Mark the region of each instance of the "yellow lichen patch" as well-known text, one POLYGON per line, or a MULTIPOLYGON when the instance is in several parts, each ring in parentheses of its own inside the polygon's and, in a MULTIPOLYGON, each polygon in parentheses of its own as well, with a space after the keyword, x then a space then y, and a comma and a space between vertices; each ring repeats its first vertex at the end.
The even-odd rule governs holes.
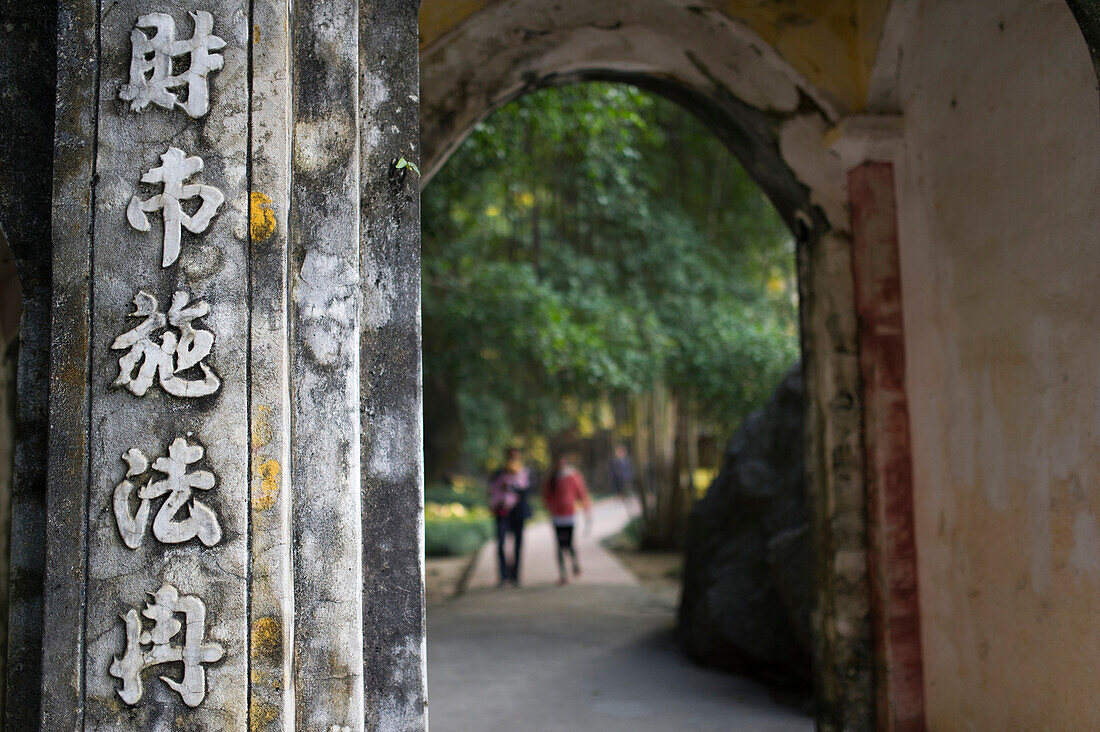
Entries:
POLYGON ((279 714, 278 708, 273 705, 260 700, 254 699, 252 702, 250 712, 250 727, 253 732, 259 732, 264 729, 278 718, 279 714))
POLYGON ((254 659, 261 659, 271 663, 281 663, 282 657, 282 623, 274 617, 261 617, 252 624, 251 633, 251 654, 254 659))
POLYGON ((274 437, 274 429, 270 423, 270 408, 263 405, 258 405, 253 417, 252 430, 252 448, 257 449, 263 447, 269 444, 274 437))
POLYGON ((277 460, 269 459, 258 466, 257 472, 261 480, 253 487, 252 504, 253 510, 263 511, 273 506, 279 492, 279 482, 280 466, 277 460))
POLYGON ((274 203, 270 196, 260 192, 252 192, 250 198, 250 231, 252 240, 258 242, 269 238, 275 231, 276 227, 275 208, 274 203))

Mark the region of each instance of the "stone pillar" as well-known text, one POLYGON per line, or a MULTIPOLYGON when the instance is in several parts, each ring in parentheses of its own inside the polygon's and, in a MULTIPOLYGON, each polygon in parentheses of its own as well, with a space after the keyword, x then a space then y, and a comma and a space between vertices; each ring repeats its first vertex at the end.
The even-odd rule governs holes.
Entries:
POLYGON ((817 725, 824 732, 873 729, 873 690, 872 637, 868 601, 867 524, 862 456, 861 406, 857 336, 851 264, 851 243, 844 232, 829 231, 812 241, 800 243, 798 253, 803 364, 806 389, 806 459, 814 537, 816 603, 812 619, 815 642, 815 688, 817 725))
POLYGON ((154 8, 139 0, 119 0, 106 11, 94 0, 60 3, 53 217, 53 293, 41 729, 425 729, 419 313, 417 19, 413 0, 203 0, 154 8))
POLYGON ((860 369, 863 402, 864 470, 868 498, 869 564, 875 639, 876 727, 883 730, 921 730, 925 727, 921 642, 913 500, 913 484, 907 396, 905 385, 905 349, 893 157, 901 141, 899 120, 893 116, 849 119, 836 146, 846 164, 853 239, 853 276, 859 323, 860 369))
POLYGON ((361 491, 363 584, 362 631, 366 717, 367 729, 414 730, 426 727, 426 659, 423 587, 423 462, 419 184, 419 111, 418 0, 360 0, 359 31, 360 209, 359 270, 363 296, 359 349, 361 491))

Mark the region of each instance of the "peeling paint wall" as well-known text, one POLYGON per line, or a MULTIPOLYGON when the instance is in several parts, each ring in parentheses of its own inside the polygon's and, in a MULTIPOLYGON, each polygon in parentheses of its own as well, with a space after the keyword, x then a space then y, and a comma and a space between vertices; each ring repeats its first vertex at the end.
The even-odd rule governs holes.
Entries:
MULTIPOLYGON (((816 86, 825 91, 840 104, 854 110, 860 109, 864 99, 883 23, 891 0, 801 0, 797 2, 748 0, 675 0, 669 3, 670 11, 684 10, 701 15, 719 13, 748 27, 816 86)), ((421 47, 426 49, 442 39, 475 13, 498 6, 504 8, 515 5, 514 0, 424 0, 420 9, 421 47)), ((600 5, 611 6, 616 4, 604 1, 600 5)))
POLYGON ((897 97, 904 113, 906 150, 898 168, 900 243, 910 401, 928 725, 933 729, 1099 729, 1100 632, 1096 628, 1100 599, 1100 342, 1097 338, 1100 222, 1100 129, 1096 112, 1097 79, 1082 35, 1065 2, 1013 0, 965 3, 942 0, 899 2, 911 16, 901 34, 897 97))

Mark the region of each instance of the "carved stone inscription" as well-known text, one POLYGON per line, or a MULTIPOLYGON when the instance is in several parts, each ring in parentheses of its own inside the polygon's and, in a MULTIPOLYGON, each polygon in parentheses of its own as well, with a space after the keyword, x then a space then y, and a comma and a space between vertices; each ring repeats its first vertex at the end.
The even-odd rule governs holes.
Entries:
POLYGON ((196 537, 206 546, 214 546, 221 539, 222 531, 215 512, 209 507, 193 497, 192 490, 209 491, 215 484, 215 474, 202 470, 188 473, 188 466, 203 458, 204 450, 200 445, 191 445, 183 438, 176 438, 169 447, 168 457, 159 457, 152 465, 153 470, 167 476, 159 480, 150 479, 137 492, 140 502, 136 511, 131 510, 132 497, 136 486, 130 479, 146 473, 150 462, 140 450, 132 448, 122 456, 129 466, 125 479, 115 487, 113 509, 120 535, 128 548, 137 549, 144 537, 151 509, 151 501, 167 495, 153 521, 153 535, 159 542, 172 544, 185 542, 196 537), (177 517, 185 508, 187 516, 181 520, 177 517))
POLYGON ((226 42, 213 34, 213 17, 206 10, 190 14, 194 24, 194 34, 190 40, 175 40, 175 20, 166 13, 153 13, 140 16, 131 35, 130 82, 121 88, 119 97, 130 102, 132 111, 142 111, 151 103, 169 110, 178 106, 194 119, 204 116, 209 110, 209 94, 207 74, 222 68, 224 61, 221 55, 212 52, 225 48, 226 42), (175 59, 186 56, 186 70, 179 74, 173 74, 175 59), (153 30, 153 36, 148 35, 143 29, 153 30), (182 102, 179 98, 181 92, 185 98, 182 102))
POLYGON ((196 397, 209 395, 217 391, 221 383, 217 375, 202 361, 210 354, 215 338, 210 331, 195 329, 191 322, 209 313, 209 305, 200 301, 187 308, 190 297, 186 292, 176 291, 167 318, 160 311, 156 298, 145 291, 139 291, 133 300, 136 309, 130 317, 144 318, 142 323, 116 338, 110 348, 128 352, 119 359, 119 374, 113 384, 125 387, 137 396, 144 396, 156 378, 166 393, 179 397, 196 397), (182 377, 179 373, 196 366, 201 370, 204 378, 192 380, 182 377), (169 330, 161 334, 159 344, 152 339, 155 332, 165 328, 167 323, 178 329, 179 335, 169 330))
POLYGON ((186 156, 182 149, 170 146, 161 157, 162 164, 147 171, 141 178, 142 182, 163 184, 163 192, 143 201, 135 195, 131 198, 127 210, 127 218, 131 226, 142 233, 150 230, 150 223, 145 213, 161 210, 164 224, 162 262, 163 268, 172 265, 178 257, 180 250, 182 227, 195 234, 204 233, 225 197, 215 186, 184 182, 204 169, 204 161, 198 156, 186 156), (198 197, 202 203, 193 215, 187 214, 180 202, 198 197))
POLYGON ((144 692, 141 676, 143 670, 156 665, 183 661, 183 677, 178 681, 164 675, 159 678, 179 695, 187 706, 194 707, 202 702, 206 694, 206 679, 203 664, 218 661, 225 654, 221 644, 205 642, 206 608, 201 599, 192 595, 180 595, 177 588, 165 583, 156 593, 150 593, 153 600, 147 604, 140 614, 154 623, 150 630, 145 630, 137 611, 132 608, 122 617, 126 632, 126 648, 123 655, 115 658, 109 669, 110 674, 124 682, 118 693, 126 704, 135 705, 141 698, 144 692), (182 646, 171 642, 183 630, 182 646), (183 615, 183 622, 177 619, 177 615, 183 615))
POLYGON ((248 718, 247 620, 248 614, 248 401, 248 248, 240 246, 241 209, 224 203, 248 200, 248 48, 250 3, 239 0, 203 0, 200 10, 173 2, 150 8, 145 0, 114 0, 101 16, 97 130, 98 172, 107 195, 97 196, 92 249, 93 325, 91 419, 97 431, 91 443, 91 503, 101 508, 89 520, 85 698, 88 729, 159 728, 162 718, 189 729, 244 729, 248 718), (202 257, 180 257, 186 229, 202 257))

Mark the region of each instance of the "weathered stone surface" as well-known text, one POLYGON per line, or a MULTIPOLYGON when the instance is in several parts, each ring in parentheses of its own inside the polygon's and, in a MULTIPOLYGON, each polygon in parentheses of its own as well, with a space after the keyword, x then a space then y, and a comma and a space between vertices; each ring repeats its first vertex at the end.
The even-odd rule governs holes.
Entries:
POLYGON ((730 442, 720 474, 691 512, 679 624, 679 632, 690 654, 704 664, 750 673, 772 680, 805 685, 811 680, 812 643, 810 620, 814 599, 811 532, 803 459, 804 395, 800 365, 794 366, 765 407, 749 416, 730 442))
POLYGON ((358 339, 360 305, 359 252, 359 162, 357 158, 357 4, 352 0, 305 0, 293 4, 292 67, 294 105, 290 229, 291 367, 292 479, 296 487, 292 499, 292 540, 294 544, 294 660, 296 728, 304 729, 359 729, 363 715, 362 577, 360 504, 358 339))
POLYGON ((801 340, 805 379, 805 454, 814 540, 814 666, 817 721, 821 730, 873 730, 874 690, 867 556, 867 523, 863 475, 862 414, 850 242, 843 232, 830 231, 815 240, 798 243, 801 340))
POLYGON ((87 377, 90 324, 89 301, 90 235, 93 223, 95 105, 96 91, 89 79, 94 78, 96 6, 94 2, 75 2, 58 8, 57 37, 70 40, 58 49, 56 127, 65 134, 57 134, 53 160, 52 255, 49 409, 49 452, 46 503, 43 509, 46 545, 41 687, 42 697, 40 724, 43 729, 77 729, 83 722, 82 694, 85 669, 80 649, 85 638, 87 502, 89 434, 88 427, 89 386, 87 377))
POLYGON ((419 173, 397 163, 402 159, 419 163, 418 2, 414 0, 371 0, 360 3, 358 102, 360 125, 361 200, 359 273, 363 296, 363 322, 359 342, 361 405, 363 623, 365 727, 370 730, 418 731, 427 728, 426 672, 423 561, 423 493, 420 280, 419 173))

